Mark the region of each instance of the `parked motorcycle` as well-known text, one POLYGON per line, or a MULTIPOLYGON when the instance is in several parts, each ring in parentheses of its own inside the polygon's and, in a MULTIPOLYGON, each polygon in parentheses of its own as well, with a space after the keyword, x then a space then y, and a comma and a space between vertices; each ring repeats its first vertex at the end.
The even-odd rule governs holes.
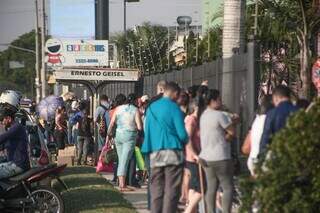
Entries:
POLYGON ((65 188, 66 186, 63 182, 58 176, 61 172, 65 169, 66 165, 57 166, 56 164, 51 164, 46 166, 40 167, 32 168, 24 173, 20 174, 16 176, 5 179, 0 179, 0 212, 25 213, 64 213, 64 204, 60 194, 53 189, 49 187, 44 186, 40 186, 38 183, 42 180, 48 177, 56 178, 65 188))

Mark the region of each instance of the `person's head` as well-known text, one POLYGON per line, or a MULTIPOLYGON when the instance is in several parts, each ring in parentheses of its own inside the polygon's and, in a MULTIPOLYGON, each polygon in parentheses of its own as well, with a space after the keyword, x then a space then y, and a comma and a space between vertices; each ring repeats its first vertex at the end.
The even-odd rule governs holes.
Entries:
POLYGON ((79 107, 78 107, 80 111, 86 111, 88 107, 87 104, 87 102, 83 101, 82 100, 79 104, 79 107))
POLYGON ((178 100, 180 93, 181 89, 177 83, 173 82, 168 82, 165 87, 164 94, 162 94, 166 97, 169 97, 171 100, 176 101, 178 100))
POLYGON ((14 118, 15 112, 12 110, 5 108, 1 108, 0 111, 0 122, 4 127, 9 128, 14 122, 14 118))
POLYGON ((296 103, 296 106, 300 109, 307 109, 309 107, 310 103, 308 100, 304 99, 298 99, 296 103))
POLYGON ((198 111, 197 109, 197 116, 199 119, 201 115, 206 108, 206 97, 209 90, 209 88, 207 86, 201 85, 198 89, 196 93, 196 98, 194 99, 196 103, 198 111))
POLYGON ((181 92, 177 101, 177 103, 181 106, 185 107, 189 105, 189 101, 190 99, 187 93, 183 91, 184 92, 181 92))
POLYGON ((291 91, 288 87, 283 85, 278 85, 280 86, 275 87, 273 91, 272 98, 274 105, 277 106, 281 103, 285 101, 289 101, 290 99, 291 91))
POLYGON ((162 80, 158 82, 157 87, 157 94, 160 95, 158 94, 163 94, 165 90, 167 82, 163 80, 162 80))
POLYGON ((192 99, 196 97, 197 96, 197 92, 200 86, 198 85, 194 85, 190 87, 187 89, 190 99, 191 98, 192 99))
POLYGON ((118 94, 115 99, 115 105, 118 106, 122 105, 126 103, 126 96, 123 94, 118 94))
POLYGON ((272 100, 272 96, 268 95, 266 95, 262 97, 260 103, 258 110, 258 114, 262 115, 267 113, 269 110, 273 108, 272 100))
POLYGON ((213 89, 209 89, 211 90, 208 90, 206 95, 205 100, 207 107, 209 107, 209 108, 217 110, 221 108, 222 104, 221 98, 219 90, 213 89))
POLYGON ((130 105, 137 105, 137 96, 133 93, 132 93, 128 95, 127 99, 127 103, 130 105))
POLYGON ((65 106, 59 106, 56 111, 58 114, 62 114, 66 112, 66 110, 65 106))
POLYGON ((109 99, 107 95, 101 95, 100 98, 100 104, 106 107, 107 108, 109 108, 109 99))

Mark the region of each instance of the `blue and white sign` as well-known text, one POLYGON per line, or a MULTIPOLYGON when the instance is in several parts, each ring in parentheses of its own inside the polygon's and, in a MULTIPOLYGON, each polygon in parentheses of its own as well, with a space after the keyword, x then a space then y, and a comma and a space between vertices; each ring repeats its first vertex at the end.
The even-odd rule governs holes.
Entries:
POLYGON ((47 65, 50 67, 77 67, 79 66, 94 67, 109 66, 108 53, 108 40, 67 40, 53 39, 49 39, 46 43, 46 50, 47 54, 46 59, 47 65))

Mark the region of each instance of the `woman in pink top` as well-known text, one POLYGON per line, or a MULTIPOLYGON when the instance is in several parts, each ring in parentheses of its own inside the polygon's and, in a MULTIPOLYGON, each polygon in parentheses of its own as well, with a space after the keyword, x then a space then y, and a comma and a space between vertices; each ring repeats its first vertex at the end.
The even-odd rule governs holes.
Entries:
POLYGON ((190 110, 191 114, 188 115, 185 119, 185 126, 189 136, 189 141, 187 145, 185 150, 186 158, 186 168, 190 173, 189 189, 188 196, 188 200, 189 202, 187 208, 185 209, 185 213, 189 213, 196 212, 196 208, 201 199, 201 192, 200 181, 199 170, 197 162, 198 157, 197 157, 201 150, 200 143, 200 136, 199 119, 201 115, 205 108, 205 104, 202 97, 202 93, 200 92, 194 101, 190 105, 190 110))

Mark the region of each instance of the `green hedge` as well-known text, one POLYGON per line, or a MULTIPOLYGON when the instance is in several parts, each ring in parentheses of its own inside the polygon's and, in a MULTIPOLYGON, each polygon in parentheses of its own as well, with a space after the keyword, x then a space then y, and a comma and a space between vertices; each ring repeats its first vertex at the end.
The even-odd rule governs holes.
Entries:
POLYGON ((263 169, 257 171, 259 177, 255 180, 245 177, 242 181, 243 201, 242 212, 249 212, 250 207, 254 201, 258 201, 260 208, 260 212, 270 212, 275 213, 292 212, 307 213, 320 212, 320 100, 317 100, 311 110, 307 112, 301 110, 294 115, 290 117, 285 128, 274 136, 272 145, 270 147, 272 157, 263 163, 263 169))

